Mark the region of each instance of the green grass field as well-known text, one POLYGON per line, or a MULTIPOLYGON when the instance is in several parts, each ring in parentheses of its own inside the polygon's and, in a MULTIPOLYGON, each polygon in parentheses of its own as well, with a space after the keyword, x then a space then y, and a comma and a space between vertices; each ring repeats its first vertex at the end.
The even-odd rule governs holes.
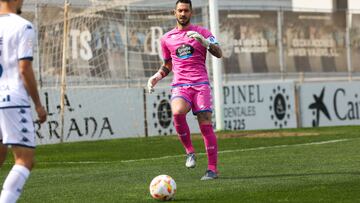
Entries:
MULTIPOLYGON (((193 142, 198 153, 198 166, 192 170, 186 169, 184 165, 185 158, 181 144, 175 136, 149 138, 129 139, 39 146, 36 153, 37 164, 28 181, 19 202, 31 203, 36 202, 137 202, 157 202, 150 197, 148 187, 153 177, 162 174, 172 175, 177 184, 176 202, 327 202, 360 202, 360 127, 342 127, 269 131, 245 132, 228 132, 218 133, 220 178, 212 181, 199 181, 206 168, 206 158, 202 138, 198 135, 193 136, 193 142)), ((10 156, 5 164, 1 169, 0 176, 2 183, 10 168, 13 160, 10 156)))

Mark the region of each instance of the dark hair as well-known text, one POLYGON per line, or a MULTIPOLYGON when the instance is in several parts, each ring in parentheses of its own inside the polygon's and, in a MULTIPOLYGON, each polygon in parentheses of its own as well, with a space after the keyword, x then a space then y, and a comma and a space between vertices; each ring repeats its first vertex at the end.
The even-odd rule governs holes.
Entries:
POLYGON ((177 0, 176 5, 176 7, 178 3, 181 3, 190 4, 190 9, 192 9, 192 4, 191 0, 177 0))

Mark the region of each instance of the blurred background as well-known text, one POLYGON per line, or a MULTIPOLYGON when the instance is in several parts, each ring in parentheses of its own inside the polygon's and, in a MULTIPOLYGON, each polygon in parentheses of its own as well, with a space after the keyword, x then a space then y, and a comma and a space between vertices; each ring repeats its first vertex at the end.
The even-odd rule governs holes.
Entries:
MULTIPOLYGON (((223 0, 218 2, 220 32, 218 38, 224 51, 222 63, 223 81, 278 79, 315 80, 354 80, 358 79, 360 70, 360 2, 355 0, 320 0, 316 1, 298 0, 223 0)), ((156 72, 161 62, 159 47, 160 36, 175 26, 175 20, 172 14, 175 0, 157 0, 153 1, 131 0, 91 0, 70 0, 69 12, 68 48, 66 59, 68 85, 114 85, 124 87, 141 87, 147 78, 156 72)), ((41 86, 54 86, 58 84, 62 61, 64 2, 52 0, 27 0, 25 4, 25 17, 33 21, 38 30, 37 57, 38 76, 41 86)), ((209 28, 209 12, 207 0, 193 0, 194 14, 192 22, 209 28)), ((208 60, 209 71, 211 76, 211 60, 208 60)))

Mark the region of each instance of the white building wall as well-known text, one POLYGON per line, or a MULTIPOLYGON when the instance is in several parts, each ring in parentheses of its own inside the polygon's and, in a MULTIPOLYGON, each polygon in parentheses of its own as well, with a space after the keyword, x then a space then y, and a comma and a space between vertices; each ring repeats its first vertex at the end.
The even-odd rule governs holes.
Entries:
POLYGON ((332 10, 333 8, 333 0, 317 0, 313 1, 307 0, 292 0, 292 6, 294 9, 295 10, 303 10, 301 9, 308 10, 306 9, 315 10, 332 10))
POLYGON ((348 8, 351 10, 360 10, 360 1, 358 0, 348 0, 348 8))
MULTIPOLYGON (((329 10, 333 9, 333 4, 334 0, 275 0, 219 0, 219 7, 244 8, 276 8, 280 7, 284 8, 311 9, 325 10, 329 10)), ((125 5, 127 4, 147 6, 151 5, 152 6, 156 5, 163 6, 173 6, 177 0, 154 0, 150 1, 146 0, 69 0, 70 3, 75 6, 88 6, 94 3, 97 4, 101 3, 110 4, 121 4, 125 5)), ((27 0, 24 5, 32 5, 37 3, 42 4, 50 4, 63 5, 65 1, 53 0, 27 0)), ((360 10, 360 0, 348 0, 348 8, 352 10, 360 10)), ((207 0, 192 0, 195 7, 196 6, 203 5, 209 1, 207 0)))
MULTIPOLYGON (((93 4, 98 4, 127 5, 127 4, 143 6, 165 6, 174 7, 176 0, 150 0, 152 1, 146 0, 68 0, 72 5, 77 6, 85 6, 93 4)), ((236 7, 273 7, 287 7, 287 8, 291 7, 291 0, 218 0, 219 6, 231 7, 235 6, 236 7)), ((25 5, 30 4, 32 5, 37 3, 42 4, 50 4, 63 5, 65 1, 53 0, 25 0, 25 5)), ((208 3, 208 0, 192 0, 193 6, 200 6, 208 3)))
MULTIPOLYGON (((249 9, 253 8, 272 9, 281 7, 282 8, 289 8, 308 10, 332 10, 333 8, 334 0, 218 0, 219 7, 233 8, 235 9, 240 8, 249 9)), ((115 0, 67 0, 74 6, 89 6, 92 4, 104 4, 121 5, 125 5, 152 6, 164 6, 173 7, 176 1, 176 0, 115 0)), ((53 0, 25 0, 25 6, 29 5, 40 4, 63 5, 65 1, 53 0)), ((349 9, 360 9, 360 0, 347 0, 349 9)), ((208 3, 208 0, 192 0, 194 7, 201 6, 208 3)))
POLYGON ((292 4, 291 0, 246 0, 219 0, 219 6, 229 7, 236 8, 240 7, 243 8, 276 8, 280 7, 285 8, 289 8, 293 5, 292 4))

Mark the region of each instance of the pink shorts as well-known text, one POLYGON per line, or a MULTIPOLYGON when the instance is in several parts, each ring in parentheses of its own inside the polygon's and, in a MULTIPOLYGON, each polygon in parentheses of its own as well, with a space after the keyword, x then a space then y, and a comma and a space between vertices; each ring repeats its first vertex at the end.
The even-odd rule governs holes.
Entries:
POLYGON ((211 89, 209 85, 207 84, 202 84, 198 85, 182 85, 173 87, 171 91, 172 95, 171 100, 175 99, 176 98, 181 98, 188 102, 191 106, 193 114, 196 115, 197 113, 204 112, 212 112, 213 107, 212 104, 212 98, 211 89))

